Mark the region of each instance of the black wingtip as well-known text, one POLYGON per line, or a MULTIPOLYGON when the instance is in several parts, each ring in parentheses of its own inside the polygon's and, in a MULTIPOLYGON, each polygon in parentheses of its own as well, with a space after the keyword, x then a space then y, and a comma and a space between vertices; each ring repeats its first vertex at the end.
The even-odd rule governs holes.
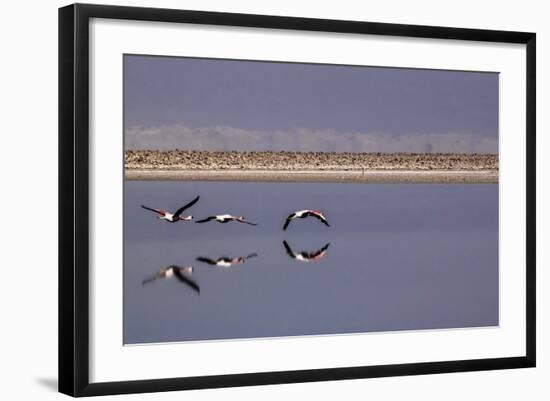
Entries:
POLYGON ((289 225, 291 221, 290 218, 287 218, 285 221, 285 223, 283 227, 283 231, 285 231, 289 225))

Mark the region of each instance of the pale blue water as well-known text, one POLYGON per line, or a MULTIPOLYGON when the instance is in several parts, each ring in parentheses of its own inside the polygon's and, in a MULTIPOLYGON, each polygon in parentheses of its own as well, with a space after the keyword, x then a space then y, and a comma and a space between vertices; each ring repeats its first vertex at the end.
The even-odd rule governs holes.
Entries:
POLYGON ((380 184, 271 183, 127 181, 125 185, 124 216, 124 340, 126 344, 155 342, 245 338, 487 326, 498 325, 498 185, 380 184), (198 195, 202 198, 188 212, 197 218, 226 213, 241 215, 258 223, 257 227, 236 223, 220 224, 212 222, 204 224, 182 222, 174 224, 158 221, 153 214, 140 208, 140 204, 174 210, 198 195), (176 278, 159 279, 144 285, 142 281, 170 264, 195 267, 191 278, 200 286, 200 293, 176 278), (281 228, 289 212, 305 208, 323 209, 331 225, 330 229, 313 219, 292 222, 286 232, 281 228), (325 256, 318 261, 306 263, 290 258, 285 251, 283 240, 287 241, 294 252, 314 251, 329 243, 325 256), (230 268, 217 268, 196 260, 198 256, 210 258, 247 256, 254 253, 258 255, 230 268))

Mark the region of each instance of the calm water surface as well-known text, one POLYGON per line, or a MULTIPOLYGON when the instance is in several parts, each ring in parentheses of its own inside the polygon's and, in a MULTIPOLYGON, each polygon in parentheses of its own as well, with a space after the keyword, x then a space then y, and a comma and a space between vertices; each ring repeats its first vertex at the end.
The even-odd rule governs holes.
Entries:
POLYGON ((174 341, 224 339, 484 326, 498 325, 498 185, 267 183, 126 181, 124 212, 124 340, 126 344, 174 341), (173 211, 197 195, 201 200, 187 212, 197 218, 226 213, 245 216, 259 225, 178 222, 174 224, 158 221, 153 213, 141 209, 141 204, 173 211), (192 280, 199 286, 200 292, 176 277, 143 282, 168 265, 193 266, 192 280), (330 229, 312 218, 293 222, 286 231, 281 230, 285 219, 292 211, 305 208, 324 210, 331 225, 330 229), (306 263, 289 257, 282 242, 286 240, 293 252, 313 252, 330 243, 323 258, 306 263), (242 257, 257 253, 243 263, 224 268, 197 261, 198 257, 215 260, 221 257, 242 257))

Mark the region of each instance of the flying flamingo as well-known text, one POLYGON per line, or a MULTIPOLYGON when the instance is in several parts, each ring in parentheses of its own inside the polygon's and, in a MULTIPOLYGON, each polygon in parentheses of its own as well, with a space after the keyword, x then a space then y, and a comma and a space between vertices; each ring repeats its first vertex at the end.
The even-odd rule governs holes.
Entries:
POLYGON ((210 216, 201 220, 197 220, 196 223, 205 223, 211 221, 216 221, 220 223, 227 223, 233 221, 234 221, 251 225, 255 226, 258 224, 245 220, 244 216, 234 216, 227 214, 223 214, 225 215, 218 215, 210 216))
POLYGON ((199 200, 200 196, 198 196, 187 204, 178 209, 173 214, 165 210, 152 208, 142 205, 140 206, 147 210, 149 210, 158 214, 157 219, 164 220, 171 223, 175 223, 179 221, 189 221, 193 219, 193 216, 181 216, 181 213, 188 208, 192 206, 199 200))
POLYGON ((247 259, 258 256, 254 253, 244 257, 239 257, 233 258, 225 257, 221 257, 216 260, 211 259, 206 257, 197 257, 196 260, 213 266, 226 268, 231 266, 235 264, 240 264, 244 263, 247 259))
POLYGON ((328 227, 330 227, 330 226, 324 215, 321 211, 315 210, 301 210, 293 213, 288 216, 283 227, 283 230, 286 230, 291 221, 297 218, 301 219, 306 218, 310 216, 314 217, 318 219, 324 224, 328 227))
POLYGON ((143 280, 142 284, 145 285, 154 281, 158 279, 168 279, 175 276, 179 281, 187 285, 200 294, 200 288, 198 284, 192 279, 190 277, 193 271, 193 266, 186 266, 182 267, 175 265, 169 265, 163 269, 158 272, 154 275, 143 280))
POLYGON ((325 255, 330 243, 328 243, 318 250, 314 252, 309 252, 303 251, 299 253, 294 252, 286 241, 283 241, 283 244, 286 250, 286 253, 292 258, 302 262, 318 261, 322 259, 325 255))

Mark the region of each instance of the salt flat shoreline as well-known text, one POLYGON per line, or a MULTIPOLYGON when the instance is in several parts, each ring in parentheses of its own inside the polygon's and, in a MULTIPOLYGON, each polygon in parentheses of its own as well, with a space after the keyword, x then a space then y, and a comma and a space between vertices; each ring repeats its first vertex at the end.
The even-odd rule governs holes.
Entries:
POLYGON ((216 169, 200 170, 142 169, 130 169, 126 168, 125 173, 126 180, 159 180, 182 181, 239 181, 244 182, 248 181, 271 182, 329 182, 352 183, 470 183, 475 184, 498 183, 499 177, 499 170, 365 170, 268 170, 216 169))
POLYGON ((235 152, 176 150, 163 151, 149 150, 126 150, 125 155, 125 168, 140 170, 156 169, 177 170, 269 170, 280 171, 284 170, 297 171, 364 171, 390 170, 413 171, 466 170, 499 170, 499 159, 497 154, 409 153, 375 153, 331 152, 253 151, 235 152))
POLYGON ((135 180, 241 181, 292 182, 409 183, 498 183, 499 158, 497 154, 405 153, 310 152, 278 151, 255 151, 235 152, 176 150, 161 151, 155 150, 126 150, 125 155, 125 174, 127 179, 135 180))

